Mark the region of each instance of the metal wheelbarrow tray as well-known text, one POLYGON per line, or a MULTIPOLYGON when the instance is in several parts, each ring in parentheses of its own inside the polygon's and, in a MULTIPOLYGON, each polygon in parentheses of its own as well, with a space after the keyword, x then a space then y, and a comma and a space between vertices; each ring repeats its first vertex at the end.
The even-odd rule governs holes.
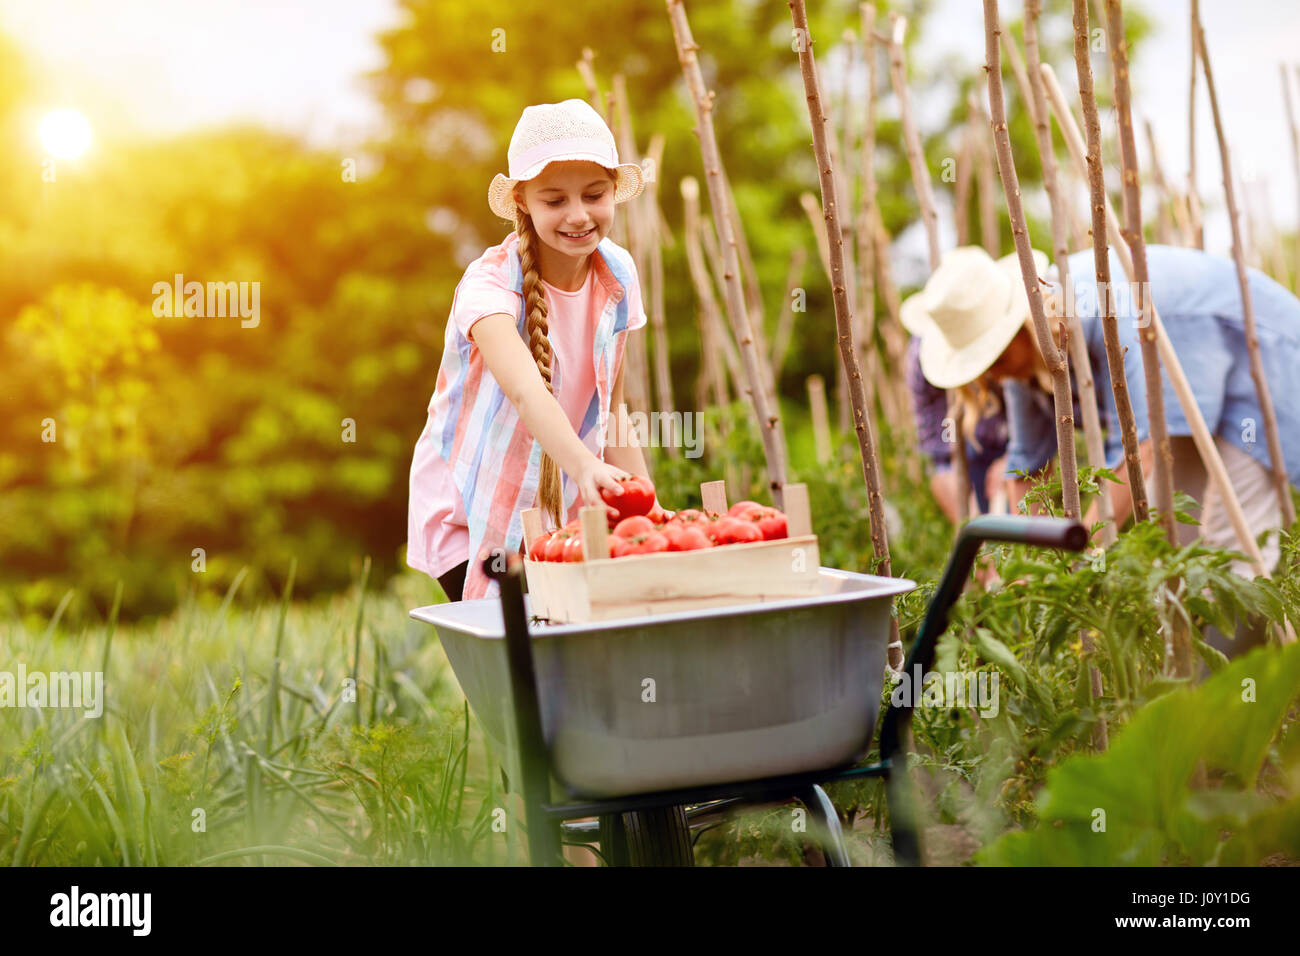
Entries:
MULTIPOLYGON (((590 843, 596 824, 567 822, 597 816, 600 853, 609 865, 693 865, 691 820, 756 803, 801 801, 821 835, 817 840, 827 866, 852 865, 836 809, 822 785, 876 778, 884 782, 895 864, 912 866, 922 861, 918 818, 907 774, 906 735, 916 703, 910 698, 890 707, 879 724, 880 759, 867 766, 848 766, 870 743, 880 705, 891 599, 914 588, 913 582, 820 568, 821 593, 808 597, 596 623, 531 628, 523 588, 523 561, 511 554, 484 557, 483 571, 501 584, 501 598, 418 608, 410 616, 435 625, 466 696, 501 753, 523 802, 530 863, 561 866, 563 841, 590 843), (572 792, 593 796, 556 798, 556 777, 572 792)), ((983 541, 993 540, 1080 551, 1089 541, 1085 527, 1074 519, 979 516, 963 526, 904 663, 904 672, 927 671, 983 541)))
MULTIPOLYGON (((587 623, 533 627, 531 640, 543 732, 555 779, 573 797, 626 795, 799 772, 851 763, 867 749, 880 707, 892 598, 915 588, 915 582, 824 568, 819 569, 820 593, 808 597, 587 623)), ((517 744, 501 602, 493 598, 418 608, 410 616, 434 625, 462 690, 512 777, 517 771, 517 744)))

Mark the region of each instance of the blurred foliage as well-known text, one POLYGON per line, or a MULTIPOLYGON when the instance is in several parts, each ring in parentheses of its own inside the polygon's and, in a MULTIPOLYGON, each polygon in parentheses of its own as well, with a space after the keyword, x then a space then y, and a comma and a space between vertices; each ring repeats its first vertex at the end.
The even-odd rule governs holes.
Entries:
MULTIPOLYGON (((156 140, 117 140, 105 129, 86 158, 56 163, 15 144, 0 180, 0 566, 0 612, 46 617, 63 601, 67 620, 103 620, 121 580, 124 618, 164 612, 196 583, 219 595, 249 566, 239 600, 262 601, 281 591, 291 556, 297 558, 300 594, 339 589, 355 576, 362 556, 373 556, 377 581, 402 566, 410 456, 434 385, 452 293, 466 263, 506 234, 483 200, 491 175, 503 167, 510 135, 524 105, 587 94, 574 65, 589 45, 602 91, 616 72, 625 75, 638 144, 663 133, 662 206, 674 231, 683 221, 674 186, 685 175, 703 176, 693 119, 662 0, 628 0, 618 6, 618 30, 592 30, 609 7, 585 2, 553 7, 495 0, 466 5, 404 0, 402 23, 379 39, 385 62, 368 80, 386 119, 383 136, 343 152, 315 150, 279 132, 237 126, 156 140), (155 283, 257 283, 258 319, 157 314, 155 283)), ((734 0, 688 7, 706 81, 717 95, 712 116, 754 257, 769 326, 775 325, 793 247, 816 248, 798 196, 818 186, 786 5, 734 0)), ((847 567, 870 567, 861 475, 851 443, 828 468, 815 465, 810 442, 791 427, 792 470, 808 480, 827 539, 825 561, 847 567)), ((825 323, 826 333, 799 329, 779 383, 786 404, 798 420, 807 374, 834 375, 829 284, 810 263, 807 316, 825 323)), ((699 362, 694 293, 680 242, 665 250, 665 305, 676 393, 689 395, 699 362)), ((877 164, 885 225, 895 234, 918 217, 882 58, 877 164)), ((896 536, 895 573, 932 566, 946 533, 928 496, 904 487, 891 477, 904 534, 896 536)), ((0 134, 8 144, 29 143, 30 104, 39 101, 40 69, 0 36, 0 134)), ((857 4, 813 5, 810 23, 830 105, 839 118, 844 28, 859 28, 857 4)), ((918 96, 954 97, 972 80, 924 63, 909 74, 918 96)), ((1070 76, 1064 3, 1052 0, 1045 48, 1070 76)), ((926 152, 936 169, 955 141, 953 121, 925 131, 926 152)), ((753 481, 763 457, 753 444, 716 450, 753 481)), ((893 5, 910 16, 909 47, 931 28, 928 2, 893 5)), ((1013 105, 1015 142, 1030 144, 1028 124, 1013 105)), ((654 467, 667 476, 682 461, 656 452, 654 467)), ((881 439, 899 447, 912 441, 905 430, 881 439)), ((1028 186, 1036 174, 1027 162, 1020 175, 1028 186)))

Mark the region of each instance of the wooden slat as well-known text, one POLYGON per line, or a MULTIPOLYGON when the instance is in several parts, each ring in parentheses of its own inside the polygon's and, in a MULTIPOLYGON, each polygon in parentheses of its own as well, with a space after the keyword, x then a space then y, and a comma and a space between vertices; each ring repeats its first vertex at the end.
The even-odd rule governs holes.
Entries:
POLYGON ((784 489, 783 495, 784 509, 787 519, 787 531, 791 538, 800 537, 812 534, 809 494, 805 483, 788 483, 784 489))
POLYGON ((580 510, 582 545, 584 561, 609 558, 608 531, 608 521, 605 506, 583 506, 580 510))
POLYGON ((725 514, 728 509, 725 480, 716 480, 701 483, 700 487, 704 511, 713 511, 718 514, 725 514))

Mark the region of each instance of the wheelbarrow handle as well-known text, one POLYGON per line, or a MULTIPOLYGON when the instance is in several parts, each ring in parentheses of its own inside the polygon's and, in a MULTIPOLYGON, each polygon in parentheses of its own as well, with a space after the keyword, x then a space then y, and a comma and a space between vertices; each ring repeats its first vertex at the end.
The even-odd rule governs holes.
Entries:
POLYGON ((562 862, 559 830, 545 819, 541 806, 550 799, 550 768, 544 737, 531 640, 528 628, 522 588, 523 562, 519 555, 498 548, 481 556, 483 574, 499 583, 511 694, 519 746, 521 775, 520 788, 523 797, 531 861, 532 865, 558 865, 562 862))
MULTIPOLYGON (((931 599, 916 639, 904 664, 904 673, 914 674, 919 665, 921 675, 928 672, 932 665, 938 639, 947 628, 949 611, 960 596, 968 579, 980 547, 986 541, 1002 541, 1077 551, 1083 550, 1088 544, 1089 532, 1078 520, 1050 517, 1032 517, 1001 515, 983 515, 972 519, 961 528, 946 568, 931 599)), ((881 753, 883 758, 891 758, 900 749, 899 720, 911 720, 911 705, 890 708, 881 726, 881 753)))

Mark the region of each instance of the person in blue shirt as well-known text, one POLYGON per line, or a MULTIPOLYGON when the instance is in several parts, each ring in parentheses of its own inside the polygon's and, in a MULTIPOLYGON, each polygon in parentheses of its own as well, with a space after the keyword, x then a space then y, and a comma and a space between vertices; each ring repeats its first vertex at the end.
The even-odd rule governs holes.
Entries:
MULTIPOLYGON (((1031 481, 1043 473, 1057 453, 1051 380, 1037 347, 1022 279, 1004 260, 996 262, 977 246, 950 250, 923 289, 904 303, 905 324, 920 337, 919 360, 924 377, 935 387, 973 391, 1000 388, 1005 403, 1008 441, 1006 464, 1009 497, 1014 511, 1031 481)), ((1276 566, 1281 512, 1271 481, 1264 425, 1247 353, 1239 283, 1232 260, 1191 248, 1147 246, 1151 298, 1159 313, 1244 510, 1252 535, 1269 533, 1261 547, 1267 569, 1276 566)), ((1248 272, 1264 370, 1277 417, 1286 470, 1292 484, 1300 484, 1300 299, 1256 269, 1248 272)), ((1132 502, 1100 321, 1104 302, 1098 294, 1091 249, 1069 256, 1073 301, 1090 358, 1105 441, 1105 463, 1121 480, 1108 484, 1117 521, 1128 518, 1132 502)), ((1174 486, 1199 502, 1198 525, 1178 525, 1185 542, 1202 535, 1208 544, 1238 551, 1238 541, 1192 441, 1191 430, 1166 373, 1162 374, 1165 411, 1174 457, 1174 486)), ((1113 250, 1110 261, 1119 339, 1124 353, 1124 373, 1134 411, 1144 475, 1150 476, 1153 457, 1137 322, 1137 299, 1113 250)), ((1047 298, 1049 313, 1059 315, 1065 302, 1058 281, 1047 298)), ((1236 561, 1232 567, 1244 576, 1253 576, 1247 561, 1236 561)))

